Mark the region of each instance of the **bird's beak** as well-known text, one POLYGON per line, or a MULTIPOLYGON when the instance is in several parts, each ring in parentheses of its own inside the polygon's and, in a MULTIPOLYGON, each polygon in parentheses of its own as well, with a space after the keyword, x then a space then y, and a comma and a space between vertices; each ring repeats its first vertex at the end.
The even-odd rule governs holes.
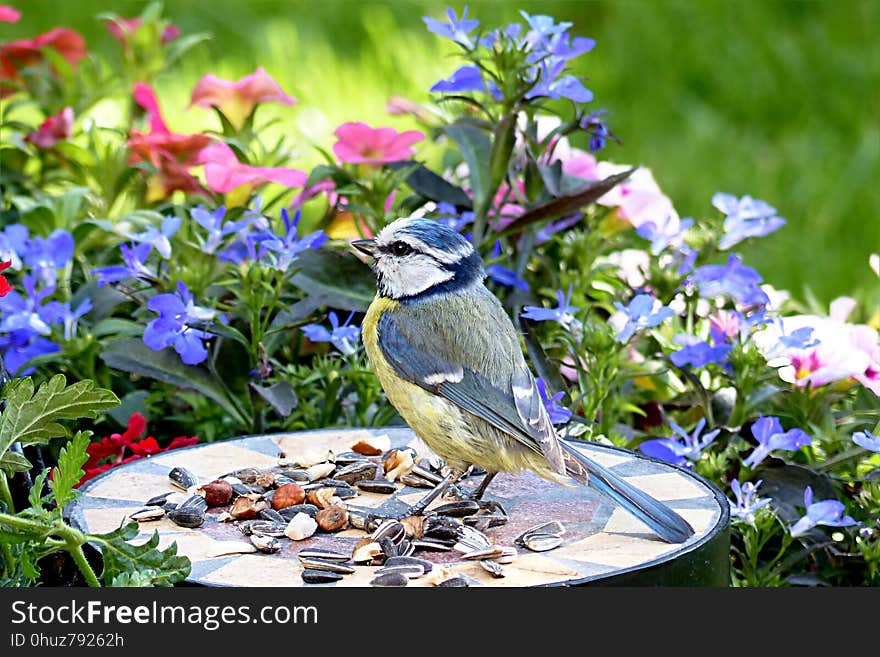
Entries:
POLYGON ((375 245, 375 240, 371 239, 363 239, 361 240, 355 240, 351 242, 351 245, 360 252, 370 257, 375 257, 376 250, 375 245))

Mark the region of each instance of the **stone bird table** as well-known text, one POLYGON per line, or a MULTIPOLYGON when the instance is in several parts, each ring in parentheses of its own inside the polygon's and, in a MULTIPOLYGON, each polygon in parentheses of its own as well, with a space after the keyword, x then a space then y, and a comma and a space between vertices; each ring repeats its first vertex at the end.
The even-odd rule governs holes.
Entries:
MULTIPOLYGON (((475 561, 462 561, 460 552, 418 551, 413 555, 446 566, 451 573, 468 575, 488 586, 604 585, 697 586, 727 586, 729 565, 729 508, 725 496, 709 482, 687 470, 630 451, 591 443, 580 443, 581 451, 679 512, 696 531, 685 544, 668 544, 657 539, 643 524, 594 491, 582 486, 568 488, 542 480, 530 473, 500 473, 488 488, 485 499, 499 501, 509 516, 507 524, 485 530, 488 537, 498 546, 512 546, 515 538, 533 526, 559 520, 565 528, 559 548, 536 553, 519 546, 517 559, 504 566, 506 577, 494 578, 475 561)), ((413 447, 420 458, 430 456, 429 449, 408 428, 336 429, 283 434, 259 435, 194 446, 127 463, 83 484, 80 498, 68 507, 68 520, 76 527, 94 533, 106 533, 119 527, 150 498, 172 490, 167 474, 174 467, 185 467, 205 483, 232 471, 249 467, 280 471, 279 451, 292 463, 300 453, 330 450, 336 454, 348 451, 361 438, 387 436, 392 448, 413 447)), ((303 549, 328 549, 349 554, 366 532, 352 527, 336 533, 319 533, 298 542, 281 537, 282 549, 274 554, 257 553, 213 556, 220 541, 247 541, 234 522, 217 522, 225 507, 209 508, 203 525, 189 530, 166 519, 140 523, 140 534, 133 542, 144 541, 156 531, 160 533, 160 549, 176 541, 179 554, 188 556, 193 564, 187 583, 211 586, 317 586, 303 583, 297 553, 303 549)), ((349 506, 392 512, 420 499, 427 491, 399 484, 392 495, 363 492, 345 501, 349 506)), ((329 586, 368 586, 379 566, 361 566, 329 586)), ((429 586, 427 578, 410 579, 408 586, 429 586)), ((427 511, 451 500, 442 498, 434 501, 427 511)), ((464 486, 474 487, 479 479, 464 480, 464 486)))

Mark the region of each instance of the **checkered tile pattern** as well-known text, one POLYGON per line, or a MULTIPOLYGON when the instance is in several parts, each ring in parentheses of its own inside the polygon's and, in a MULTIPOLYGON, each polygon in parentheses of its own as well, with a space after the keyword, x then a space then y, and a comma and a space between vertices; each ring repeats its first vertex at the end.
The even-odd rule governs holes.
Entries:
MULTIPOLYGON (((690 473, 624 450, 586 442, 580 450, 680 513, 696 529, 696 535, 680 546, 660 542, 641 522, 590 489, 580 486, 569 488, 542 480, 530 473, 498 474, 485 496, 501 503, 511 518, 506 525, 487 530, 487 534, 497 545, 513 545, 513 539, 528 528, 556 519, 565 525, 564 545, 540 554, 521 549, 517 560, 505 566, 507 577, 494 579, 477 563, 459 561, 457 552, 419 552, 415 555, 443 566, 451 575, 464 573, 489 586, 530 586, 585 582, 660 563, 697 548, 726 520, 715 489, 690 473)), ((126 515, 142 507, 143 501, 170 490, 167 474, 174 466, 186 467, 205 482, 242 467, 276 468, 280 450, 292 461, 300 454, 317 450, 347 451, 366 434, 390 436, 392 447, 412 446, 423 458, 431 453, 409 429, 353 429, 256 436, 196 446, 125 464, 83 485, 81 498, 70 506, 70 522, 92 534, 112 531, 128 520, 126 515)), ((167 520, 140 523, 141 534, 133 542, 145 541, 158 530, 161 548, 176 542, 178 554, 189 556, 193 566, 187 582, 214 586, 303 586, 297 552, 307 547, 349 552, 365 532, 351 528, 335 534, 317 534, 299 543, 280 538, 284 545, 280 553, 223 555, 224 542, 246 540, 233 523, 216 522, 221 509, 210 509, 203 525, 196 529, 182 528, 167 520)), ((426 491, 400 485, 392 496, 364 493, 346 501, 349 505, 391 512, 421 498, 426 491)), ((376 567, 359 566, 356 572, 329 586, 368 586, 376 567)), ((429 585, 423 578, 410 581, 410 586, 429 585)), ((477 485, 478 479, 463 482, 465 486, 477 485)))

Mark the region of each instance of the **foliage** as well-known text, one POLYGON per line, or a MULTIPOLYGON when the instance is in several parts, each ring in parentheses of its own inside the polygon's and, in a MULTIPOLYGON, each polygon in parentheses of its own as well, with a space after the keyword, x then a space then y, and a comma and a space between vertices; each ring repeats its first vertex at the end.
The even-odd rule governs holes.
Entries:
MULTIPOLYGON (((108 449, 121 464, 125 447, 136 452, 134 413, 159 417, 165 435, 197 435, 211 441, 247 433, 335 426, 376 426, 397 421, 359 347, 359 323, 373 295, 372 272, 347 249, 350 239, 375 235, 397 217, 415 215, 442 222, 465 235, 484 258, 488 284, 517 322, 551 416, 566 436, 609 442, 693 469, 727 492, 734 517, 733 585, 876 584, 880 567, 878 511, 880 356, 877 310, 843 296, 828 307, 771 287, 747 261, 757 239, 783 232, 787 222, 773 205, 752 197, 716 192, 697 217, 681 217, 648 168, 599 158, 619 141, 581 75, 596 42, 572 32, 572 23, 522 12, 515 22, 492 30, 466 12, 424 18, 426 29, 456 50, 458 62, 432 86, 430 103, 393 98, 388 111, 408 117, 420 129, 402 131, 351 120, 335 128, 333 143, 318 145, 319 164, 304 169, 295 143, 260 118, 267 103, 289 108, 299 103, 261 68, 235 82, 205 74, 192 84, 191 105, 212 110, 197 132, 174 132, 179 119, 151 86, 201 35, 185 36, 152 4, 135 20, 106 16, 125 56, 118 71, 82 47, 47 45, 3 73, 10 96, 0 119, 12 136, 1 150, 3 197, 0 257, 12 263, 7 273, 14 288, 0 302, 0 348, 7 368, 20 378, 9 386, 0 426, 0 455, 9 473, 30 467, 9 445, 46 442, 67 435, 61 421, 92 419, 122 399, 111 421, 130 426, 108 449), (105 99, 125 108, 113 125, 100 124, 92 106, 105 99), (97 79, 124 81, 120 86, 95 86, 97 79)), ((86 541, 99 546, 104 557, 103 582, 120 586, 167 585, 185 577, 186 563, 172 549, 157 551, 156 538, 133 548, 133 524, 101 537, 80 534, 60 520, 88 459, 100 453, 83 429, 58 454, 51 486, 54 510, 43 509, 44 473, 28 511, 2 514, 9 581, 35 583, 37 558, 49 550, 68 549, 90 583, 99 583, 81 553, 86 541)))

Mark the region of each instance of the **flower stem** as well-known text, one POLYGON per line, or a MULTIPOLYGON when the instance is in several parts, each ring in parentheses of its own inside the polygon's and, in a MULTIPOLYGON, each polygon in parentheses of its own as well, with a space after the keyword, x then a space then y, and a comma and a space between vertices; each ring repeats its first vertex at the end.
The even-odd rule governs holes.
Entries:
POLYGON ((94 570, 88 562, 83 551, 82 545, 75 542, 68 542, 66 549, 71 555, 74 561, 83 575, 89 587, 100 589, 101 585, 94 570))

